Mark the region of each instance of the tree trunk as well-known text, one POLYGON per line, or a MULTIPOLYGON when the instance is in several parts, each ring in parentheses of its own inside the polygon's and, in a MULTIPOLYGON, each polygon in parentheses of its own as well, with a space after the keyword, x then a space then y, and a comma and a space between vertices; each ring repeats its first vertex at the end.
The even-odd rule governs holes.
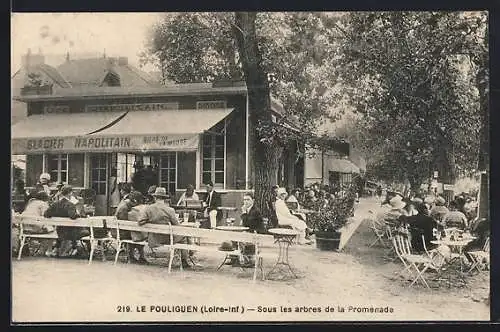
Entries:
POLYGON ((250 128, 253 135, 253 159, 255 170, 255 180, 254 187, 256 200, 255 204, 266 216, 268 212, 267 203, 271 196, 271 186, 275 184, 277 179, 278 159, 282 150, 279 146, 277 141, 272 139, 268 140, 262 140, 263 136, 258 129, 261 121, 270 122, 270 94, 268 78, 262 66, 262 55, 259 49, 257 40, 255 22, 257 13, 253 12, 235 12, 235 18, 234 33, 248 91, 250 128))

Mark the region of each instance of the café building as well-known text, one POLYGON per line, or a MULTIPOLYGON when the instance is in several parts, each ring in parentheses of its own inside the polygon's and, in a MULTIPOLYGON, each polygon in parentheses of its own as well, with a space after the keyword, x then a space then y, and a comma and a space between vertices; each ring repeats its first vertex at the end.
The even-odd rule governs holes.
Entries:
MULTIPOLYGON (((27 104, 27 116, 13 124, 11 147, 13 155, 24 155, 26 160, 25 181, 26 187, 33 187, 42 172, 50 173, 52 182, 68 183, 78 190, 88 188, 95 190, 96 215, 108 215, 119 202, 117 184, 130 181, 138 167, 148 168, 155 177, 155 184, 164 187, 178 197, 190 183, 200 192, 204 192, 204 182, 213 181, 216 191, 222 193, 223 205, 240 207, 242 192, 253 188, 254 171, 251 147, 253 138, 250 131, 247 90, 244 82, 173 84, 161 85, 145 73, 129 65, 126 58, 107 58, 72 60, 68 58, 64 64, 54 67, 43 64, 43 59, 25 59, 23 68, 12 78, 23 84, 13 96, 14 101, 27 104), (38 80, 33 83, 33 72, 38 80)), ((295 158, 295 144, 284 152, 278 180, 280 184, 294 187, 304 185, 304 160, 295 158)), ((273 100, 272 111, 277 116, 283 116, 283 107, 273 100)))

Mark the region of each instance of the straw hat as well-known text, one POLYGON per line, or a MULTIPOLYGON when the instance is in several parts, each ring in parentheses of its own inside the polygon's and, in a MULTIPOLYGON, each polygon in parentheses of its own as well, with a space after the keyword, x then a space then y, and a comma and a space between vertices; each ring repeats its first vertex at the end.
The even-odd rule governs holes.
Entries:
POLYGON ((389 200, 389 205, 394 209, 401 209, 405 207, 406 205, 407 204, 403 201, 401 196, 398 195, 389 200))
POLYGON ((49 173, 42 173, 39 178, 40 180, 44 179, 50 181, 51 177, 49 173))
POLYGON ((169 198, 169 195, 167 193, 165 188, 163 187, 157 187, 154 193, 152 193, 152 196, 156 197, 165 198, 169 198))

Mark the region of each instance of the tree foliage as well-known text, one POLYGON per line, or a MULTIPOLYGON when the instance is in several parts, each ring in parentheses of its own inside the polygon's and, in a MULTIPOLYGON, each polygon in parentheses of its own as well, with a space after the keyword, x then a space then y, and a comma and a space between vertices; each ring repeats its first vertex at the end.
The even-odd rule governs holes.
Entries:
POLYGON ((246 79, 249 96, 249 105, 256 142, 254 147, 256 180, 254 184, 258 206, 264 209, 264 202, 269 195, 270 186, 275 183, 278 166, 277 162, 284 147, 292 141, 304 142, 314 146, 325 146, 324 138, 316 135, 317 125, 326 117, 336 118, 328 112, 336 100, 333 88, 334 80, 329 79, 332 74, 333 41, 332 30, 327 26, 339 18, 321 13, 212 13, 176 13, 166 14, 163 20, 152 28, 147 51, 142 54, 143 63, 152 62, 159 65, 165 78, 177 83, 196 82, 210 82, 223 79, 233 80, 246 79), (277 124, 271 120, 271 94, 282 102, 287 116, 279 118, 277 124))
POLYGON ((353 13, 345 16, 342 23, 344 33, 342 38, 341 53, 336 62, 343 89, 357 112, 363 115, 360 125, 368 138, 365 142, 366 148, 375 148, 379 155, 371 160, 371 170, 378 170, 381 175, 391 176, 397 179, 407 179, 416 186, 431 175, 432 170, 438 169, 446 181, 453 181, 459 168, 475 168, 479 149, 478 145, 482 122, 480 98, 488 92, 477 84, 478 75, 487 75, 487 48, 485 43, 486 13, 434 12, 372 12, 367 13, 353 13))

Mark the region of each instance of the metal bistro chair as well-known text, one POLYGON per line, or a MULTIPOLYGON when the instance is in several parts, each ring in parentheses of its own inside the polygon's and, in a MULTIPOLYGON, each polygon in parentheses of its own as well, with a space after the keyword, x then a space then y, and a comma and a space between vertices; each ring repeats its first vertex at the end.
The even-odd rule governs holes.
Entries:
POLYGON ((470 273, 475 270, 479 271, 480 272, 488 268, 489 268, 490 256, 490 240, 489 235, 486 239, 484 244, 482 250, 475 251, 471 251, 467 252, 470 256, 472 260, 472 263, 470 269, 469 267, 468 273, 470 273))
POLYGON ((392 240, 395 251, 398 257, 404 265, 404 269, 399 274, 403 276, 403 272, 408 272, 413 280, 410 284, 409 287, 413 286, 419 280, 425 287, 430 288, 423 274, 430 268, 437 270, 440 268, 434 264, 434 262, 428 254, 412 254, 411 244, 407 236, 399 233, 393 236, 392 240))

